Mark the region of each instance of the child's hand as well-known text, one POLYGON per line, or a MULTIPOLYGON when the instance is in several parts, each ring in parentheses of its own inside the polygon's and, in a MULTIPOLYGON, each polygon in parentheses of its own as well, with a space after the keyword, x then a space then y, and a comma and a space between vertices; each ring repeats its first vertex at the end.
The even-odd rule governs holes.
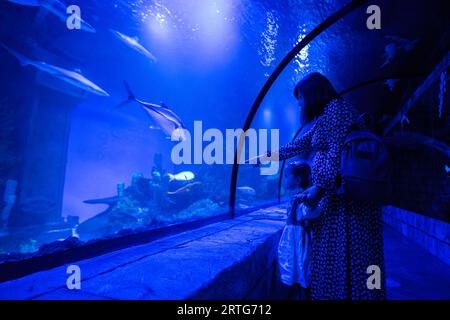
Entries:
POLYGON ((323 196, 324 192, 324 190, 320 187, 316 186, 312 186, 301 193, 296 195, 295 197, 298 202, 302 202, 306 204, 307 206, 312 207, 316 207, 319 202, 323 196))

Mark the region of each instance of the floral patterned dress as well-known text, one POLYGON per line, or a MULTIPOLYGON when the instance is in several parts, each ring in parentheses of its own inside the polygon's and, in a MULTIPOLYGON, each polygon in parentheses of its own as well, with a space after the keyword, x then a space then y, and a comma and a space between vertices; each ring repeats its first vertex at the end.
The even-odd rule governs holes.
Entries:
POLYGON ((322 211, 321 217, 312 223, 313 243, 311 266, 311 299, 384 299, 386 294, 385 287, 385 276, 381 216, 381 210, 379 206, 369 202, 355 201, 347 199, 337 193, 341 151, 345 139, 352 125, 357 121, 358 115, 353 107, 341 99, 334 99, 326 107, 323 114, 318 118, 314 126, 300 138, 280 148, 279 153, 280 161, 304 153, 314 153, 311 169, 312 181, 314 185, 322 187, 325 193, 319 204, 322 211), (369 289, 367 282, 373 271, 368 271, 368 267, 375 265, 381 269, 381 289, 369 289))

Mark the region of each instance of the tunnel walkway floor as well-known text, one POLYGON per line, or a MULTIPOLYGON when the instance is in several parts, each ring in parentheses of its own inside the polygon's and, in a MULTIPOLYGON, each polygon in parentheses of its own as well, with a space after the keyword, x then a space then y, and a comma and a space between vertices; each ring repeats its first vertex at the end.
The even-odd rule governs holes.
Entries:
POLYGON ((446 299, 450 299, 450 266, 430 253, 420 246, 404 236, 392 227, 384 225, 384 246, 387 281, 387 289, 388 299, 446 299))
MULTIPOLYGON (((164 238, 142 245, 128 248, 74 263, 81 268, 81 290, 69 290, 66 286, 67 275, 65 266, 32 274, 25 277, 0 284, 0 299, 177 299, 195 298, 208 299, 249 299, 261 297, 252 295, 257 292, 273 292, 268 295, 273 298, 281 298, 278 292, 270 291, 271 280, 256 280, 251 278, 263 279, 267 275, 274 277, 273 267, 279 237, 284 226, 285 206, 275 206, 255 211, 249 214, 164 238)), ((390 226, 384 224, 384 240, 388 299, 450 299, 450 266, 407 238, 390 226)))

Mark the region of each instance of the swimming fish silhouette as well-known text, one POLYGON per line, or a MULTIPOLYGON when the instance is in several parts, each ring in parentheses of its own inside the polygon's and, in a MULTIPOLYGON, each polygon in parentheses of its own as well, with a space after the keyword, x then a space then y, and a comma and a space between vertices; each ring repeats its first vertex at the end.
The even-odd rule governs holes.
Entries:
POLYGON ((45 62, 31 59, 15 51, 4 44, 0 43, 1 48, 2 47, 10 53, 19 61, 22 66, 33 66, 39 70, 49 74, 56 78, 88 92, 98 95, 103 96, 110 96, 107 92, 91 81, 82 75, 80 72, 69 70, 52 65, 45 62))
POLYGON ((130 87, 126 81, 123 82, 128 93, 128 98, 117 106, 120 107, 132 102, 137 102, 151 118, 155 120, 160 128, 175 141, 183 141, 186 139, 184 130, 186 130, 180 118, 170 109, 164 104, 159 105, 143 101, 136 98, 130 87))

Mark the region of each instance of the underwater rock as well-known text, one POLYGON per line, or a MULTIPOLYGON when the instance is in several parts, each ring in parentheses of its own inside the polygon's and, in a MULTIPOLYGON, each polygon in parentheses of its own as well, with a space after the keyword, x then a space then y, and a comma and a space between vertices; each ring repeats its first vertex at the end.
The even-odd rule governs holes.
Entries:
POLYGON ((112 209, 91 218, 80 224, 77 231, 84 240, 103 237, 117 233, 127 229, 133 230, 142 227, 154 225, 157 219, 157 212, 149 208, 143 208, 132 205, 132 202, 126 201, 112 209))
POLYGON ((158 183, 153 180, 145 179, 142 173, 135 172, 132 177, 132 182, 130 186, 126 188, 124 184, 120 182, 117 186, 117 196, 107 198, 88 200, 83 202, 93 204, 101 203, 108 204, 109 208, 103 212, 81 223, 76 231, 81 235, 83 239, 90 239, 103 237, 109 234, 114 234, 124 229, 134 229, 153 224, 155 218, 158 214, 157 209, 152 201, 156 196, 158 183))
POLYGON ((33 248, 36 246, 36 241, 32 242, 35 244, 26 244, 27 247, 32 246, 31 249, 22 248, 23 252, 18 253, 0 254, 0 263, 3 263, 23 260, 41 256, 77 247, 82 245, 86 242, 81 241, 76 237, 71 236, 64 240, 55 241, 41 246, 37 249, 33 248))
POLYGON ((27 253, 32 253, 38 251, 39 247, 38 249, 37 241, 34 239, 29 239, 20 245, 20 253, 29 254, 27 253))
POLYGON ((209 198, 201 181, 193 181, 195 176, 193 172, 185 171, 174 175, 169 174, 161 175, 161 156, 155 156, 151 179, 146 179, 142 173, 135 172, 132 177, 131 185, 127 187, 121 181, 117 186, 117 195, 109 198, 86 200, 85 203, 94 204, 107 204, 110 208, 85 221, 78 226, 76 231, 83 240, 99 239, 109 235, 124 235, 140 229, 156 228, 189 220, 194 217, 204 217, 211 216, 220 206, 209 198))
POLYGON ((208 217, 213 215, 217 213, 217 212, 221 207, 216 203, 209 199, 202 199, 195 202, 186 209, 182 210, 177 216, 176 214, 177 220, 188 220, 192 218, 199 218, 208 217))
POLYGON ((77 247, 83 244, 83 241, 81 241, 76 237, 71 236, 66 239, 62 241, 58 241, 52 242, 48 244, 42 245, 39 249, 39 254, 49 254, 68 249, 72 248, 77 247))
POLYGON ((2 263, 14 261, 19 261, 32 256, 31 254, 19 253, 10 253, 8 254, 0 254, 0 263, 2 263))

